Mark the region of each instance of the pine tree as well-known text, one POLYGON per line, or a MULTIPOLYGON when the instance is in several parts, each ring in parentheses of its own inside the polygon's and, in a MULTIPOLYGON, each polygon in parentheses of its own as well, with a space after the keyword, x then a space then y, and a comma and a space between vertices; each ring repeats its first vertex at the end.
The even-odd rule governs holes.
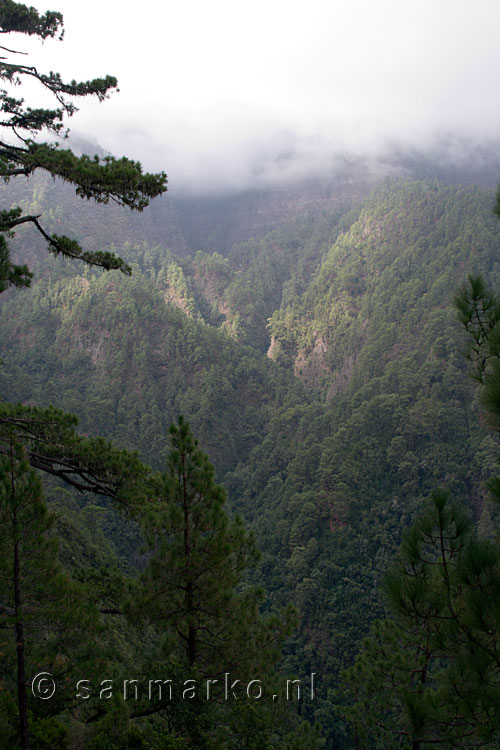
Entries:
MULTIPOLYGON (((462 285, 454 300, 459 319, 467 335, 465 355, 473 365, 472 376, 481 384, 481 401, 486 411, 486 416, 490 427, 496 432, 500 432, 500 296, 494 293, 488 286, 481 275, 470 275, 467 282, 462 285)), ((500 503, 500 477, 489 481, 489 487, 495 500, 500 503)))
MULTIPOLYGON (((0 126, 4 129, 5 136, 0 141, 0 176, 6 182, 17 176, 31 176, 38 168, 75 186, 77 196, 105 204, 110 200, 134 210, 142 211, 152 198, 166 191, 167 179, 165 173, 143 174, 141 164, 127 158, 76 156, 71 150, 60 148, 58 143, 41 142, 34 139, 41 131, 53 136, 68 135, 64 128, 64 118, 72 116, 77 110, 74 99, 93 95, 101 102, 117 89, 117 79, 111 76, 80 82, 64 82, 59 73, 40 73, 35 66, 24 64, 24 58, 18 59, 22 52, 0 45, 3 55, 0 59, 0 79, 8 88, 0 90, 0 106, 3 116, 0 126), (15 87, 28 80, 34 80, 55 97, 56 107, 52 109, 28 107, 22 98, 14 97, 15 87)), ((16 265, 11 262, 6 237, 11 237, 16 227, 28 223, 36 227, 46 241, 51 252, 107 269, 118 269, 130 275, 130 267, 114 254, 109 252, 91 252, 83 250, 76 241, 64 235, 48 234, 41 224, 39 215, 23 215, 19 207, 0 211, 0 292, 9 286, 29 286, 32 275, 26 265, 16 265)), ((0 33, 6 35, 16 32, 44 40, 49 38, 63 40, 63 18, 60 13, 49 11, 42 15, 34 8, 11 0, 3 0, 0 4, 0 33)))
POLYGON ((355 728, 358 746, 365 748, 400 748, 404 750, 420 750, 425 747, 474 748, 497 748, 500 740, 500 721, 498 715, 500 691, 500 551, 497 544, 475 538, 473 524, 459 505, 453 502, 445 491, 437 491, 405 537, 399 559, 386 578, 385 591, 393 619, 375 622, 353 667, 343 674, 349 695, 356 702, 344 712, 355 728))
POLYGON ((198 667, 202 673, 214 675, 236 668, 243 669, 280 645, 279 629, 287 630, 288 625, 274 620, 266 621, 259 615, 258 606, 262 598, 262 590, 243 586, 245 571, 257 562, 258 553, 253 535, 246 531, 240 517, 230 519, 225 509, 226 493, 214 480, 214 471, 207 456, 200 450, 187 422, 180 416, 177 425, 170 426, 170 447, 166 473, 162 476, 159 494, 144 525, 147 542, 152 555, 142 581, 143 595, 140 600, 140 608, 147 613, 150 620, 168 630, 173 628, 180 644, 181 662, 190 667, 198 667))
MULTIPOLYGON (((80 197, 106 203, 110 200, 141 212, 151 199, 165 191, 167 181, 164 173, 144 174, 139 163, 123 158, 75 156, 70 150, 60 148, 58 143, 46 143, 35 140, 35 136, 44 132, 53 136, 64 135, 64 118, 76 113, 75 98, 95 95, 102 102, 117 88, 116 79, 110 76, 85 82, 64 82, 58 73, 41 73, 33 66, 18 62, 21 52, 0 44, 0 79, 13 90, 27 80, 35 80, 56 98, 57 106, 53 109, 36 109, 26 106, 23 99, 14 97, 7 89, 0 89, 0 106, 3 116, 0 124, 6 137, 0 139, 0 177, 6 182, 17 176, 31 176, 37 168, 74 185, 80 197)), ((141 482, 147 472, 135 455, 118 451, 101 439, 84 439, 75 433, 77 418, 54 409, 40 409, 0 403, 0 453, 5 453, 5 439, 14 425, 17 437, 26 447, 31 465, 57 476, 78 489, 112 497, 131 498, 131 486, 141 482)), ((48 235, 41 224, 39 215, 23 215, 19 206, 0 211, 0 292, 11 286, 30 286, 32 275, 27 266, 12 264, 8 242, 17 226, 32 223, 47 241, 49 250, 55 254, 80 259, 89 264, 130 274, 130 267, 111 252, 86 252, 73 240, 65 236, 48 235)), ((0 2, 0 32, 6 36, 13 33, 37 37, 41 40, 52 39, 63 40, 63 19, 61 13, 49 11, 41 15, 35 8, 10 0, 0 2)))
MULTIPOLYGON (((231 518, 225 509, 226 493, 214 480, 214 470, 207 457, 200 449, 186 421, 180 416, 178 422, 170 427, 170 449, 167 460, 167 471, 160 477, 148 511, 142 520, 149 561, 134 596, 131 612, 134 622, 143 622, 154 629, 157 648, 149 673, 161 669, 179 682, 192 678, 199 683, 209 679, 213 682, 210 701, 206 699, 205 688, 192 701, 150 702, 138 708, 131 717, 160 713, 167 718, 174 736, 188 738, 194 747, 205 748, 220 747, 216 732, 233 736, 227 747, 237 747, 238 721, 233 712, 237 711, 243 697, 242 686, 251 679, 258 678, 271 685, 284 637, 290 632, 295 617, 291 609, 277 615, 263 616, 259 610, 264 594, 259 588, 248 585, 245 580, 247 569, 257 562, 258 553, 253 535, 246 531, 239 517, 231 518), (226 680, 233 686, 225 699, 226 680)), ((255 732, 265 729, 255 717, 255 732)), ((264 725, 267 715, 266 708, 260 706, 264 725)))
MULTIPOLYGON (((9 689, 13 671, 16 675, 20 747, 24 750, 29 749, 28 685, 37 671, 49 671, 57 682, 67 678, 77 653, 85 650, 95 631, 97 612, 90 603, 84 589, 66 575, 58 564, 56 544, 50 533, 54 520, 44 502, 40 481, 28 464, 22 446, 12 438, 8 454, 0 457, 0 525, 2 532, 0 539, 0 614, 2 631, 10 636, 1 643, 2 659, 1 682, 9 689)), ((61 707, 61 696, 55 696, 49 713, 58 713, 61 707)))
MULTIPOLYGON (((353 667, 344 674, 349 693, 356 702, 344 712, 355 728, 359 747, 421 748, 425 747, 498 748, 500 740, 500 722, 498 716, 500 696, 500 549, 498 541, 477 538, 476 530, 461 508, 451 501, 445 491, 434 493, 427 508, 406 535, 398 563, 386 579, 385 590, 393 619, 375 623, 353 667)), ((455 306, 467 335, 465 354, 473 366, 472 375, 482 386, 481 400, 491 427, 500 432, 500 297, 489 289, 481 276, 471 275, 455 296, 455 306)), ((498 477, 489 482, 494 500, 500 502, 500 481, 498 477)))

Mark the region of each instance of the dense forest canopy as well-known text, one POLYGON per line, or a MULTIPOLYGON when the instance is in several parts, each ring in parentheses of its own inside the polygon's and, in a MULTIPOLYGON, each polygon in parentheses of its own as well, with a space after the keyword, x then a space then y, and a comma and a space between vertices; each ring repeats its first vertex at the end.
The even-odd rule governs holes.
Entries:
MULTIPOLYGON (((231 512, 240 512, 255 533, 262 554, 259 567, 250 573, 249 584, 265 584, 275 610, 293 602, 298 613, 298 624, 286 643, 282 669, 301 678, 315 671, 321 680, 314 705, 300 707, 300 716, 314 723, 330 747, 354 748, 342 705, 347 699, 340 682, 340 671, 350 665, 374 617, 386 612, 380 584, 407 528, 434 489, 443 484, 468 508, 482 535, 494 536, 496 509, 489 501, 485 482, 498 472, 498 444, 495 435, 481 425, 477 388, 468 376, 461 332, 451 301, 468 271, 483 272, 496 287, 498 234, 490 191, 433 181, 387 181, 344 209, 290 220, 262 237, 232 246, 230 254, 189 248, 180 255, 146 240, 150 225, 143 223, 144 241, 120 245, 119 252, 134 270, 131 278, 79 271, 59 260, 39 260, 30 292, 4 294, 1 383, 5 400, 30 405, 52 403, 78 415, 82 431, 112 439, 122 449, 139 449, 143 461, 162 471, 169 423, 183 412, 214 463, 218 479, 227 488, 231 512)), ((141 569, 140 530, 105 501, 69 497, 54 487, 48 497, 66 519, 60 530, 63 560, 71 559, 73 538, 99 539, 99 552, 85 552, 84 559, 114 559, 128 577, 141 569)), ((57 196, 60 222, 71 210, 62 186, 38 191, 40 204, 57 196)), ((121 214, 110 216, 110 248, 120 230, 121 214)), ((114 594, 103 603, 115 608, 120 595, 114 594)), ((184 736, 181 723, 173 733, 184 736)))
MULTIPOLYGON (((484 169, 476 166, 481 147, 472 144, 460 167, 432 152, 396 151, 384 157, 392 176, 378 175, 358 162, 331 177, 231 196, 152 198, 166 191, 165 173, 143 174, 140 165, 125 158, 76 156, 89 146, 74 139, 73 151, 36 139, 39 132, 60 133, 77 97, 106 98, 117 85, 114 77, 68 83, 19 63, 18 53, 4 47, 0 71, 5 86, 29 75, 56 97, 56 109, 35 110, 5 90, 0 93, 6 135, 0 144, 1 210, 0 237, 0 519, 0 748, 124 750, 363 748, 498 748, 499 549, 498 544, 499 406, 500 234, 491 179, 499 144, 484 169), (33 678, 43 671, 54 679, 55 694, 45 701, 32 691, 33 678), (166 701, 168 691, 143 692, 150 680, 191 689, 166 701), (290 686, 300 684, 294 700, 286 700, 290 686)), ((55 39, 62 34, 62 17, 6 0, 0 7, 0 30, 55 39)))

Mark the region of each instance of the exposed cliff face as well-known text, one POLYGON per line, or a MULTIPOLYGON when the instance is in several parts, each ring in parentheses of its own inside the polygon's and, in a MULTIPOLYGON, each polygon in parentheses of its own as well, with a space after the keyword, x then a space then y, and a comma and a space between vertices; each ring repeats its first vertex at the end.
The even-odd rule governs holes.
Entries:
MULTIPOLYGON (((500 288, 498 221, 491 215, 491 193, 431 182, 384 183, 349 211, 352 183, 331 191, 310 184, 230 199, 206 200, 200 217, 186 199, 181 219, 170 227, 159 203, 154 225, 165 223, 159 246, 119 247, 130 226, 112 212, 108 223, 97 226, 105 248, 114 242, 135 265, 132 277, 97 273, 57 259, 39 267, 31 290, 1 294, 0 317, 0 390, 4 399, 56 404, 79 415, 83 432, 103 434, 136 449, 162 470, 168 423, 183 412, 228 486, 231 505, 253 524, 265 554, 262 570, 273 592, 303 609, 297 643, 307 643, 310 657, 323 675, 335 675, 366 630, 368 619, 382 613, 376 594, 378 581, 421 499, 440 483, 448 484, 458 499, 471 502, 486 531, 493 525, 487 514, 482 516, 484 494, 479 483, 500 472, 497 445, 475 431, 473 385, 465 376, 456 321, 448 302, 469 271, 483 270, 495 288, 500 288), (221 221, 219 253, 215 242, 218 217, 221 221), (195 253, 197 236, 207 250, 195 253)), ((81 215, 74 220, 67 201, 47 216, 67 231, 93 231, 81 215)), ((148 218, 123 213, 124 221, 138 220, 134 242, 147 234, 148 218)), ((48 185, 31 199, 48 211, 48 185)))
POLYGON ((313 345, 307 350, 301 350, 297 355, 294 362, 294 374, 302 380, 304 384, 310 387, 316 387, 323 376, 330 371, 325 358, 327 350, 327 343, 321 334, 316 333, 316 337, 313 345))

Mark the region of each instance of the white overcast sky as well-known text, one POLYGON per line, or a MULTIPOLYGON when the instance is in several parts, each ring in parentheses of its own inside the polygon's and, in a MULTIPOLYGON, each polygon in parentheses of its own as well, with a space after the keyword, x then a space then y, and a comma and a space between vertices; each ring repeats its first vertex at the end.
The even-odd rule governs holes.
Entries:
POLYGON ((166 170, 172 187, 245 186, 260 173, 279 169, 279 154, 295 154, 284 163, 318 169, 331 150, 342 148, 372 148, 387 138, 420 143, 437 131, 485 137, 500 135, 500 0, 277 0, 254 0, 250 4, 232 0, 146 0, 131 4, 109 0, 55 0, 48 5, 32 0, 39 10, 54 9, 64 13, 65 40, 33 44, 20 36, 15 41, 19 49, 33 49, 32 61, 40 70, 55 69, 68 78, 86 79, 110 73, 118 78, 120 91, 104 104, 82 100, 80 112, 71 119, 72 131, 93 135, 108 151, 140 159, 148 170, 166 170))

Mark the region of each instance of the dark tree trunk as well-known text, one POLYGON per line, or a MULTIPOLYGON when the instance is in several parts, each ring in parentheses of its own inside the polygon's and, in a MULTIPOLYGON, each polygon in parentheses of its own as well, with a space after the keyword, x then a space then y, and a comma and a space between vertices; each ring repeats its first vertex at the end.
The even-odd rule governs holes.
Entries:
POLYGON ((18 544, 16 542, 14 552, 14 589, 15 611, 16 624, 15 627, 17 659, 17 672, 18 702, 20 729, 21 750, 29 750, 28 713, 25 671, 24 631, 22 619, 21 606, 19 555, 18 544))
MULTIPOLYGON (((188 662, 190 667, 193 666, 196 660, 196 629, 194 625, 190 623, 188 630, 188 662)), ((187 593, 186 597, 187 601, 187 610, 190 614, 193 613, 193 585, 190 581, 187 586, 187 593)))
POLYGON ((17 536, 16 488, 15 483, 13 446, 11 442, 10 447, 11 469, 11 488, 13 504, 12 526, 14 542, 14 568, 13 572, 14 584, 14 605, 17 669, 18 704, 20 731, 21 750, 29 750, 28 713, 25 670, 25 651, 24 630, 22 618, 22 611, 19 552, 19 543, 17 536))
MULTIPOLYGON (((189 623, 188 627, 187 648, 187 655, 189 667, 193 666, 196 660, 196 629, 192 622, 192 618, 194 614, 194 586, 192 581, 189 579, 186 585, 185 599, 186 611, 189 623)), ((183 499, 184 521, 184 556, 186 569, 189 570, 191 547, 189 531, 190 529, 190 506, 188 494, 185 461, 185 455, 182 456, 183 479, 183 499)))

